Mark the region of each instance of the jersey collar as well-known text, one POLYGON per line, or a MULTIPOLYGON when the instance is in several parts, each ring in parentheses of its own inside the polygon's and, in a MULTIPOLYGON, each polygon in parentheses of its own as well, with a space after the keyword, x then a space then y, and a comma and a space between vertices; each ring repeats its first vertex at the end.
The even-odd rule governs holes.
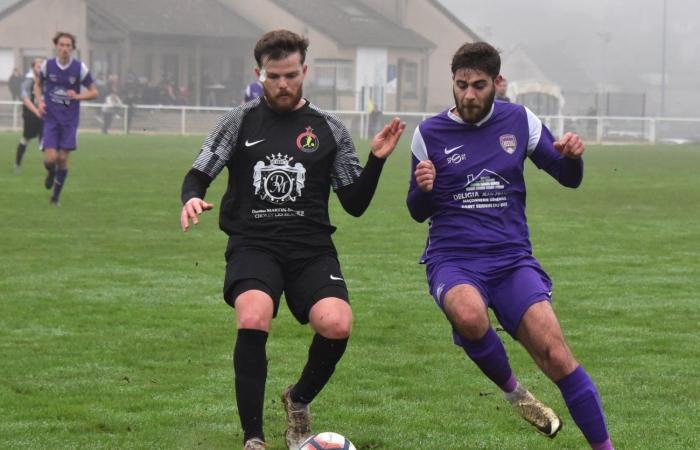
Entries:
MULTIPOLYGON (((467 124, 459 115, 454 113, 453 111, 456 107, 452 107, 452 108, 448 110, 447 114, 449 118, 458 123, 463 124, 467 124)), ((494 112, 495 102, 494 102, 489 112, 483 119, 478 122, 473 124, 469 124, 477 127, 481 126, 491 118, 494 112)))
POLYGON ((68 62, 65 66, 61 64, 58 58, 56 58, 56 63, 58 67, 62 70, 66 70, 71 64, 73 61, 73 57, 71 56, 68 62))

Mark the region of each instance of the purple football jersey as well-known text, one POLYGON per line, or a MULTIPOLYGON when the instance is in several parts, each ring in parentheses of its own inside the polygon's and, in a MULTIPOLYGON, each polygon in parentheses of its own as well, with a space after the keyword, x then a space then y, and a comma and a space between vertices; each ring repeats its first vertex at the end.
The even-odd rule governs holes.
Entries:
POLYGON ((244 101, 247 102, 264 95, 263 86, 259 81, 255 81, 248 84, 244 92, 244 101))
POLYGON ((524 177, 524 161, 528 156, 538 168, 544 169, 564 185, 576 187, 582 175, 582 160, 566 160, 553 146, 554 139, 549 131, 533 113, 521 105, 495 101, 490 113, 477 124, 466 123, 456 114, 447 110, 420 123, 413 136, 412 147, 413 157, 411 183, 407 202, 412 215, 419 220, 430 218, 429 237, 421 262, 438 257, 497 257, 506 261, 532 252, 525 212, 526 196, 524 177), (418 162, 430 159, 437 170, 432 193, 423 193, 417 186, 413 173, 418 162))
POLYGON ((79 94, 81 85, 87 87, 94 83, 86 65, 78 60, 72 58, 67 66, 61 66, 56 58, 45 60, 41 68, 42 84, 46 109, 46 121, 77 127, 80 113, 79 101, 70 99, 67 95, 67 90, 72 90, 79 94))

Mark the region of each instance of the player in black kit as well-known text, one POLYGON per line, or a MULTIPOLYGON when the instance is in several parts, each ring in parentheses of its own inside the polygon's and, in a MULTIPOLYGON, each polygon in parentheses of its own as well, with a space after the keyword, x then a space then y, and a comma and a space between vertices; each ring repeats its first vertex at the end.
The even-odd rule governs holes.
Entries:
POLYGON ((38 137, 40 149, 41 143, 43 122, 34 97, 34 85, 35 81, 40 75, 40 69, 43 62, 43 58, 37 58, 33 60, 31 69, 26 75, 21 87, 22 108, 23 126, 23 133, 16 150, 15 171, 18 172, 21 166, 28 142, 34 137, 38 137))
POLYGON ((228 188, 222 199, 219 227, 230 236, 225 256, 227 263, 223 294, 227 303, 236 309, 237 335, 233 357, 237 405, 243 430, 245 450, 265 449, 263 428, 263 401, 267 373, 266 344, 271 321, 276 316, 283 291, 293 316, 302 324, 309 323, 315 334, 309 349, 307 362, 298 381, 283 391, 282 402, 287 414, 286 446, 294 450, 311 434, 309 405, 327 383, 346 348, 352 325, 352 316, 347 289, 331 236, 335 229, 329 221, 328 202, 331 187, 335 191, 343 208, 355 217, 361 215, 371 202, 385 159, 392 153, 406 125, 396 117, 374 137, 366 167, 362 168, 348 130, 336 117, 316 107, 302 97, 302 85, 308 67, 304 64, 308 40, 286 29, 264 34, 255 46, 256 72, 264 88, 264 95, 233 109, 223 116, 210 133, 183 184, 181 224, 184 231, 198 222, 198 215, 214 206, 203 199, 210 183, 226 167, 229 171, 228 188))

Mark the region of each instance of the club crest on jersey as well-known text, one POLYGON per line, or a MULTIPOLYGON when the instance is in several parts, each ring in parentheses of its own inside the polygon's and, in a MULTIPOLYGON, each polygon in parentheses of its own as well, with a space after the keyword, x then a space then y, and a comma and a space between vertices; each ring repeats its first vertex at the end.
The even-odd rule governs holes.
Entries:
POLYGON ((253 171, 253 184, 255 188, 255 193, 262 199, 277 204, 285 203, 289 201, 293 202, 302 195, 302 190, 304 187, 306 170, 302 164, 298 162, 293 166, 290 164, 294 158, 279 153, 264 157, 268 160, 267 164, 263 161, 258 161, 255 165, 253 171))
POLYGON ((517 147, 517 140, 514 134, 510 134, 500 135, 499 140, 500 144, 503 150, 509 154, 513 154, 517 147))
POLYGON ((77 77, 73 76, 69 76, 69 84, 75 84, 76 80, 77 82, 77 77))
POLYGON ((319 141, 317 137, 313 132, 313 129, 309 126, 307 126, 304 132, 301 133, 296 139, 296 145, 298 149, 306 153, 311 153, 318 149, 319 145, 319 141))

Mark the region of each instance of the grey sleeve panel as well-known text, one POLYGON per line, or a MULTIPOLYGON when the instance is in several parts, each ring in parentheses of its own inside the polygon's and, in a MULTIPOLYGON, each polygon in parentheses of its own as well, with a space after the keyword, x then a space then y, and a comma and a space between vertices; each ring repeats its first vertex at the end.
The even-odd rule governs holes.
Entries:
POLYGON ((222 116, 206 138, 192 167, 204 173, 213 179, 221 172, 233 155, 241 126, 245 115, 253 108, 259 104, 260 98, 256 100, 234 108, 229 111, 222 116))
POLYGON ((360 176, 362 170, 353 141, 347 129, 343 124, 338 117, 320 109, 314 105, 310 107, 324 117, 333 134, 337 148, 331 171, 331 186, 335 190, 354 183, 360 176))
POLYGON ((32 99, 31 98, 34 85, 34 79, 32 78, 26 77, 23 81, 21 85, 21 99, 28 98, 32 99))

